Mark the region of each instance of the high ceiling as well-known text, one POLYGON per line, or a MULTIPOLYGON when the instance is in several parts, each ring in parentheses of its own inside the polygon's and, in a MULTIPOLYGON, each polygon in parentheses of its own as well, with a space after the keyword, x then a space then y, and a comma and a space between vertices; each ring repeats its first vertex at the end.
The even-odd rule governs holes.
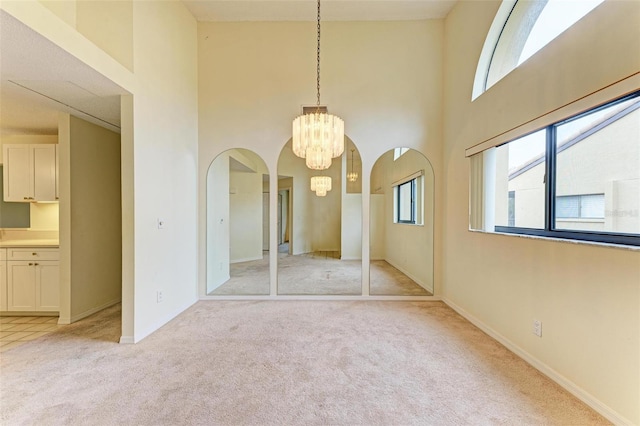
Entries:
MULTIPOLYGON (((283 0, 279 1, 265 0, 183 0, 183 2, 198 21, 312 21, 316 19, 316 12, 317 2, 313 0, 283 0)), ((367 21, 390 20, 416 20, 445 18, 457 0, 323 0, 321 4, 321 17, 323 21, 367 21)))
MULTIPOLYGON (((28 28, 5 12, 0 10, 0 135, 31 134, 57 134, 58 111, 66 112, 118 132, 120 124, 120 106, 119 97, 125 91, 63 50, 28 28)), ((182 0, 198 21, 312 21, 316 19, 316 1, 312 0, 182 0)), ((322 0, 322 21, 405 20, 437 19, 445 17, 457 0, 322 0)))

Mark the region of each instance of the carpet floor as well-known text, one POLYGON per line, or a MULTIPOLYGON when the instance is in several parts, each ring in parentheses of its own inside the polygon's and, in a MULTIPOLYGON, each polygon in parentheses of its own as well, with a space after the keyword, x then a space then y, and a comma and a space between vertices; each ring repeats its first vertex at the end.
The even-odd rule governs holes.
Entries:
POLYGON ((0 354, 0 421, 1 425, 423 425, 608 425, 606 420, 453 311, 442 302, 320 301, 200 301, 137 345, 119 345, 120 306, 112 307, 81 321, 0 354))
MULTIPOLYGON (((362 264, 360 260, 340 260, 338 252, 323 252, 294 256, 278 253, 278 294, 285 295, 362 295, 362 264)), ((230 279, 208 295, 268 295, 270 290, 269 277, 268 253, 260 260, 230 264, 230 279)), ((432 294, 396 268, 383 260, 375 260, 370 262, 370 295, 432 296, 432 294)))

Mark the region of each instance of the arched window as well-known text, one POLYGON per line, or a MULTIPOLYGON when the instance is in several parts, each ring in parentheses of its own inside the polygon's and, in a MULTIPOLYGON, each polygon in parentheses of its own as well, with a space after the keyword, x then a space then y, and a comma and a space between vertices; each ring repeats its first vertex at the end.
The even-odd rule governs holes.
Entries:
POLYGON ((485 91, 587 14, 605 0, 503 0, 485 41, 478 65, 475 78, 472 99, 476 98, 485 91))

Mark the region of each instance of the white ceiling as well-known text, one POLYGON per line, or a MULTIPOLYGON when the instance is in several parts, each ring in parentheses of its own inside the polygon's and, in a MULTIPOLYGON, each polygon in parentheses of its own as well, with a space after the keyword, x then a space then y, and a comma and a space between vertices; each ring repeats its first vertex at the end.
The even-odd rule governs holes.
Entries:
POLYGON ((58 124, 58 111, 66 112, 115 131, 120 131, 120 95, 126 93, 123 89, 57 46, 27 27, 5 12, 0 10, 0 135, 33 134, 57 134, 58 124))
MULTIPOLYGON (((316 21, 317 5, 316 0, 284 0, 278 1, 262 0, 182 0, 187 7, 198 21, 316 21)), ((321 4, 321 15, 322 21, 362 21, 443 19, 454 6, 457 0, 323 0, 321 4)))
MULTIPOLYGON (((57 134, 58 111, 66 112, 115 131, 120 130, 120 95, 127 92, 65 51, 30 29, 5 12, 0 10, 0 135, 29 134, 57 134)), ((312 21, 316 19, 316 0, 284 0, 280 1, 262 0, 182 0, 198 21, 312 21)), ((436 19, 445 17, 457 0, 322 0, 322 21, 405 20, 436 19)))

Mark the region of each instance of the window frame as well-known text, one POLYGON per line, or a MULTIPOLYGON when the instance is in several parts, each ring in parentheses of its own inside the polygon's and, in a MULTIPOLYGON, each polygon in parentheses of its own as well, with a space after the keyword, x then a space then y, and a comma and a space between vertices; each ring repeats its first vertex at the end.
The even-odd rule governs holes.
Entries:
MULTIPOLYGON (((494 232, 513 234, 518 234, 595 242, 635 246, 640 246, 640 234, 577 230, 556 229, 556 185, 557 157, 558 153, 557 149, 556 130, 561 125, 634 98, 640 98, 640 90, 630 94, 595 107, 565 119, 546 126, 545 178, 545 213, 544 228, 529 228, 510 226, 494 226, 494 232)), ((522 135, 500 146, 510 143, 526 135, 522 135)))
POLYGON ((395 186, 396 198, 396 217, 394 222, 404 224, 410 224, 417 225, 417 198, 416 200, 417 177, 412 179, 402 183, 395 186), (402 220, 401 208, 402 204, 401 199, 401 193, 400 188, 408 183, 410 186, 410 192, 411 196, 410 203, 410 220, 402 220))

